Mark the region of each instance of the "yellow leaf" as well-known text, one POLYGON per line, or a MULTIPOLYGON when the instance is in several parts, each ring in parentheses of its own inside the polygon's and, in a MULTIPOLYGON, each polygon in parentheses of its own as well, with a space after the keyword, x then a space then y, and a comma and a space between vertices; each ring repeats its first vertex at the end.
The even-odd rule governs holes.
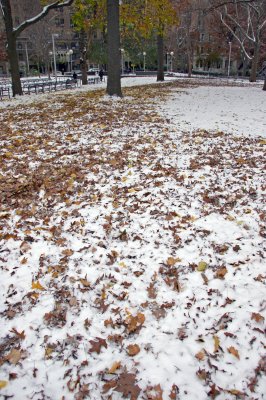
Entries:
POLYGON ((46 290, 45 289, 39 282, 40 281, 35 281, 37 282, 32 282, 32 289, 42 290, 46 290))
POLYGON ((6 381, 0 380, 0 389, 1 389, 5 388, 8 384, 8 381, 6 381))
POLYGON ((48 358, 49 358, 52 353, 53 353, 54 349, 49 347, 48 346, 45 350, 45 357, 48 358))
POLYGON ((205 271, 208 265, 206 262, 202 261, 201 260, 198 264, 197 270, 201 272, 205 271))
POLYGON ((232 346, 227 349, 229 353, 233 355, 237 358, 240 359, 240 357, 237 349, 236 349, 232 346))
POLYGON ((181 261, 181 260, 180 258, 168 257, 167 262, 166 260, 166 264, 169 266, 172 266, 176 264, 176 263, 181 261))
POLYGON ((220 344, 220 340, 219 337, 215 336, 213 336, 214 342, 214 352, 217 352, 219 348, 220 344))
POLYGON ((126 182, 127 181, 127 177, 123 177, 122 180, 122 182, 126 182))
POLYGON ((114 362, 112 366, 108 371, 108 373, 112 374, 115 373, 118 368, 120 368, 121 364, 121 362, 117 361, 115 362, 114 362))
POLYGON ((266 139, 263 139, 259 141, 259 144, 264 145, 266 145, 266 139))
POLYGON ((126 266, 127 265, 123 262, 119 262, 119 266, 125 268, 126 266))

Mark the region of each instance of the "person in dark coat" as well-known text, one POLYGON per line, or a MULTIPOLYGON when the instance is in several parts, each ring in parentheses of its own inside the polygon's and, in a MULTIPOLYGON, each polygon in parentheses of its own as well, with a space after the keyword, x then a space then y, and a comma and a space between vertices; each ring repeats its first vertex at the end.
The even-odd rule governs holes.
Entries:
POLYGON ((102 83, 104 73, 102 69, 99 71, 100 82, 101 81, 102 83))

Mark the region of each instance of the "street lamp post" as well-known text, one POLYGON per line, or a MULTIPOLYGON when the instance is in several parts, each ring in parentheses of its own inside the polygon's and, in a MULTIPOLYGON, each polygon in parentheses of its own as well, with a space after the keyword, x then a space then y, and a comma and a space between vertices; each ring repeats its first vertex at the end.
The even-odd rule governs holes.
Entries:
POLYGON ((173 71, 173 58, 174 52, 172 51, 170 52, 171 60, 170 58, 171 66, 171 74, 173 71))
POLYGON ((70 63, 70 70, 72 73, 72 59, 73 51, 71 48, 68 52, 68 55, 70 63))
POLYGON ((145 73, 146 65, 146 53, 144 50, 143 55, 143 69, 145 73))
POLYGON ((123 76, 124 68, 124 53, 125 51, 122 47, 120 51, 121 51, 121 72, 123 76))
POLYGON ((228 65, 228 79, 230 75, 230 70, 231 56, 232 43, 233 42, 229 41, 229 50, 228 65))
POLYGON ((57 75, 56 60, 55 46, 55 42, 54 38, 58 37, 60 35, 56 34, 52 34, 52 40, 53 52, 54 68, 54 74, 56 79, 57 79, 57 75))

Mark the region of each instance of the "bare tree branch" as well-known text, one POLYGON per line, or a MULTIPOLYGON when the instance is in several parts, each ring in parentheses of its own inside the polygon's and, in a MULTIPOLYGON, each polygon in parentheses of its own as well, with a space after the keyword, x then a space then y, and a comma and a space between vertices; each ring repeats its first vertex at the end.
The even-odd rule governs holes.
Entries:
POLYGON ((43 9, 39 14, 34 17, 23 22, 15 28, 13 28, 13 33, 16 37, 24 30, 31 25, 39 21, 40 20, 49 13, 50 10, 67 6, 69 6, 75 1, 73 0, 66 0, 64 1, 60 0, 56 0, 55 2, 51 4, 44 7, 43 8, 43 9))

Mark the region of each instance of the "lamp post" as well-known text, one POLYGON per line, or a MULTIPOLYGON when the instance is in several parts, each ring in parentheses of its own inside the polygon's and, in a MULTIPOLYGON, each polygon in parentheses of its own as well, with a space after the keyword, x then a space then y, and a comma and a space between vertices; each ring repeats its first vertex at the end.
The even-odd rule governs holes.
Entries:
POLYGON ((172 51, 170 52, 171 60, 170 58, 171 66, 171 74, 173 71, 173 58, 174 52, 172 51))
POLYGON ((145 73, 146 65, 146 53, 144 50, 143 55, 143 69, 145 73))
POLYGON ((54 68, 54 73, 56 80, 57 78, 56 62, 55 46, 55 42, 54 38, 58 37, 60 35, 56 34, 52 34, 52 40, 53 52, 54 68))
POLYGON ((122 48, 120 49, 121 53, 121 73, 123 76, 124 68, 124 54, 125 50, 122 48))
POLYGON ((228 65, 228 79, 230 75, 230 70, 231 56, 232 43, 233 42, 229 41, 229 50, 228 65))
POLYGON ((70 63, 70 72, 72 72, 72 59, 73 51, 71 48, 68 52, 68 55, 70 63))

